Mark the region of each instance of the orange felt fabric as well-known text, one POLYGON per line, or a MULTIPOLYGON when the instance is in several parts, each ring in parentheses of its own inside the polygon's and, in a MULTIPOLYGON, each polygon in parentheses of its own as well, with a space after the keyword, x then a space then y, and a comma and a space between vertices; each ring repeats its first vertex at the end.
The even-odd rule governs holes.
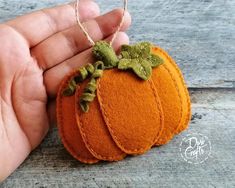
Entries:
POLYGON ((164 51, 161 48, 157 47, 152 49, 155 54, 160 56, 164 60, 164 64, 153 70, 152 78, 157 89, 161 102, 165 117, 163 133, 159 139, 156 143, 156 145, 162 145, 167 143, 176 134, 182 131, 187 128, 191 115, 191 111, 190 100, 187 88, 184 82, 183 77, 177 66, 172 58, 164 51))
POLYGON ((79 102, 81 96, 87 83, 88 82, 84 82, 78 90, 77 88, 76 95, 76 114, 77 124, 79 128, 84 142, 89 151, 97 158, 101 160, 111 161, 115 161, 122 160, 126 155, 123 151, 119 149, 113 140, 105 123, 100 109, 99 104, 97 97, 95 98, 93 102, 90 103, 89 107, 89 111, 86 113, 83 112, 80 107, 79 102))
POLYGON ((164 121, 163 114, 159 98, 153 83, 151 80, 147 81, 144 81, 138 78, 131 72, 115 70, 107 70, 99 81, 97 94, 103 116, 112 137, 121 150, 128 154, 142 154, 151 148, 156 141, 162 131, 164 121))
POLYGON ((97 160, 89 151, 86 147, 82 139, 79 129, 78 130, 75 114, 75 95, 69 97, 65 96, 62 96, 62 94, 63 90, 67 87, 68 83, 72 77, 76 75, 78 73, 73 73, 69 75, 63 80, 57 95, 57 121, 58 125, 59 133, 62 139, 62 141, 65 147, 72 156, 78 160, 84 163, 90 163, 90 164, 98 162, 98 158, 97 160))

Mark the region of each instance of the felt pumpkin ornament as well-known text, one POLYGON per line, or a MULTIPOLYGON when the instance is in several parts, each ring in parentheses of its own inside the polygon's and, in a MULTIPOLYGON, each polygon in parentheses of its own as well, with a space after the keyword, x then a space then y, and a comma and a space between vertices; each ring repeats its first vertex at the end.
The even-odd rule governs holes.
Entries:
MULTIPOLYGON (((97 61, 92 64, 86 65, 75 70, 64 78, 60 86, 57 97, 57 118, 60 136, 65 147, 73 157, 82 162, 92 164, 100 160, 109 161, 116 161, 121 160, 127 155, 137 155, 145 153, 154 146, 162 145, 168 143, 174 136, 187 128, 191 115, 191 111, 189 94, 182 75, 174 60, 162 49, 148 42, 141 42, 134 45, 122 45, 120 55, 116 55, 111 45, 116 35, 110 43, 103 41, 94 43, 79 21, 79 19, 77 19, 79 25, 86 35, 93 46, 93 55, 97 61)), ((128 4, 125 0, 125 10, 128 4)), ((78 9, 78 0, 75 8, 78 9)), ((119 28, 116 33, 121 29, 119 28)))

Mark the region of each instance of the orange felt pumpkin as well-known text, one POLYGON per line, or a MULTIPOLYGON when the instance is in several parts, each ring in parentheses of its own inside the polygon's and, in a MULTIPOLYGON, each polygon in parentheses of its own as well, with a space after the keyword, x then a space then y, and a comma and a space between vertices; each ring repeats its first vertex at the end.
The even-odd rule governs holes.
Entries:
POLYGON ((158 67, 153 69, 152 75, 150 79, 146 81, 138 79, 133 73, 121 71, 117 69, 105 70, 103 76, 98 79, 97 96, 91 104, 88 113, 83 113, 79 105, 79 101, 83 91, 87 83, 86 81, 77 86, 76 94, 67 98, 62 95, 70 78, 75 77, 74 72, 63 81, 58 93, 57 102, 57 115, 59 126, 59 131, 64 145, 67 149, 74 157, 82 162, 89 163, 93 163, 99 160, 115 161, 123 159, 128 154, 134 155, 141 154, 149 150, 153 145, 161 145, 167 143, 174 135, 187 128, 191 116, 190 105, 190 101, 187 88, 186 87, 182 75, 174 61, 170 58, 168 54, 158 47, 152 47, 151 52, 164 60, 164 63, 158 67))

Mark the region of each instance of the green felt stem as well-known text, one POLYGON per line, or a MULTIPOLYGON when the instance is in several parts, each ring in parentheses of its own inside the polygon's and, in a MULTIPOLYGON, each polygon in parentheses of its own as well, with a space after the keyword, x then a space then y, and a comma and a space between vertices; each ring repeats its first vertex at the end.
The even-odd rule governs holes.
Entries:
POLYGON ((119 60, 115 52, 111 46, 107 42, 103 41, 98 41, 100 42, 96 42, 95 46, 93 48, 93 53, 96 59, 103 62, 106 69, 107 68, 112 68, 117 66, 119 60))

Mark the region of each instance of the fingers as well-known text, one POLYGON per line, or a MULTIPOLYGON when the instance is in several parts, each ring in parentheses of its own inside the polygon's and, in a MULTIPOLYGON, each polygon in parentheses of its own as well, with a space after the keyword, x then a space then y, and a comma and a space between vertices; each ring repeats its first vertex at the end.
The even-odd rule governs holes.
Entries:
MULTIPOLYGON (((64 77, 66 75, 76 68, 80 67, 88 63, 94 63, 95 59, 94 61, 91 50, 93 49, 89 49, 75 56, 56 66, 50 69, 44 73, 44 83, 46 87, 48 95, 52 98, 55 97, 58 89, 59 85, 64 77)), ((128 44, 129 43, 129 39, 127 35, 125 33, 121 32, 119 32, 116 39, 114 42, 113 47, 116 51, 119 50, 120 46, 124 44, 128 44)), ((111 40, 111 37, 109 37, 109 38, 105 40, 111 40)))
POLYGON ((47 105, 47 110, 49 122, 50 128, 51 128, 55 127, 56 123, 56 101, 54 100, 49 100, 48 104, 47 105))
MULTIPOLYGON (((17 18, 6 23, 8 25, 12 27, 24 37, 28 42, 30 47, 33 47, 53 34, 66 29, 76 24, 75 13, 73 6, 73 4, 68 4, 66 5, 58 6, 53 8, 45 9, 26 15, 17 18)), ((80 18, 82 21, 90 19, 99 16, 99 8, 97 4, 91 0, 84 0, 80 2, 79 7, 80 18)))
MULTIPOLYGON (((38 45, 33 49, 32 48, 31 54, 36 57, 39 65, 44 71, 72 57, 76 54, 90 47, 90 45, 87 39, 81 30, 78 26, 73 26, 73 27, 58 33, 52 36, 38 45)), ((104 15, 98 17, 83 24, 94 41, 100 40, 110 35, 115 32, 122 18, 122 14, 123 10, 121 9, 117 9, 104 15)), ((132 20, 128 12, 125 17, 124 25, 123 23, 121 30, 124 31, 130 26, 131 21, 132 20)))

